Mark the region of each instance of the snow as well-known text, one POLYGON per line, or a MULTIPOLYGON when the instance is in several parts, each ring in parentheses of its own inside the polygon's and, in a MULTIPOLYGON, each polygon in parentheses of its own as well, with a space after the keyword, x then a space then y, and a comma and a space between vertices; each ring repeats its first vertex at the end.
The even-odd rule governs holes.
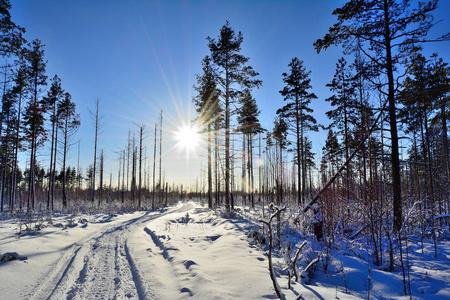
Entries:
MULTIPOLYGON (((268 270, 267 248, 256 241, 261 239, 262 225, 257 219, 262 217, 255 211, 239 209, 235 218, 224 218, 221 210, 210 210, 195 202, 185 202, 162 210, 112 215, 78 215, 54 214, 51 219, 45 217, 40 230, 34 234, 24 233, 18 235, 18 221, 14 218, 3 219, 0 224, 0 255, 10 253, 11 261, 0 262, 0 298, 5 299, 183 299, 187 298, 202 299, 277 299, 268 270), (256 239, 248 238, 250 231, 256 239)), ((275 250, 273 254, 277 280, 286 299, 296 299, 301 296, 305 299, 357 299, 366 298, 369 290, 371 299, 409 299, 403 292, 402 272, 398 269, 389 272, 379 269, 371 263, 363 246, 356 243, 343 249, 328 250, 328 265, 324 273, 324 257, 327 253, 319 243, 308 241, 299 256, 299 274, 309 277, 308 284, 291 281, 291 289, 288 289, 288 278, 283 251, 275 250), (307 272, 301 271, 319 255, 323 258, 307 272)), ((413 299, 450 299, 450 241, 443 239, 438 244, 438 258, 434 257, 433 243, 425 242, 422 255, 421 242, 410 239, 408 243, 413 299)), ((300 245, 305 241, 293 228, 287 228, 287 240, 295 245, 300 245)))
POLYGON ((193 296, 198 299, 255 299, 263 297, 272 297, 271 282, 267 272, 267 263, 262 253, 253 246, 249 246, 245 232, 239 227, 247 225, 232 219, 225 219, 217 218, 214 212, 198 207, 185 212, 170 213, 147 224, 143 231, 138 231, 131 239, 130 243, 137 258, 137 264, 147 267, 141 271, 142 274, 153 272, 153 276, 148 278, 148 282, 145 286, 153 287, 151 291, 157 299, 177 299, 189 296, 193 296), (151 260, 151 264, 144 263, 151 260))

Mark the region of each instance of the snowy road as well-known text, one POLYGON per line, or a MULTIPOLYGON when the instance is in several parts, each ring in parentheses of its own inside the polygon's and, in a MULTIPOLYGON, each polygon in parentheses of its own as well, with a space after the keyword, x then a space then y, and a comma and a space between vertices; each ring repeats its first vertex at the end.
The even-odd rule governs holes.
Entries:
POLYGON ((267 269, 267 262, 261 252, 249 245, 241 224, 236 221, 219 218, 209 210, 188 202, 160 212, 145 213, 122 221, 115 221, 99 230, 94 231, 58 252, 45 267, 42 274, 21 298, 37 300, 42 299, 183 299, 192 297, 198 299, 248 299, 273 298, 273 292, 267 269))
POLYGON ((55 262, 50 271, 29 295, 29 299, 149 299, 153 298, 142 288, 142 281, 129 248, 129 237, 136 231, 142 230, 145 224, 156 218, 164 216, 165 214, 183 212, 193 208, 189 203, 161 214, 147 214, 115 225, 96 236, 91 236, 71 246, 63 253, 62 257, 55 262))

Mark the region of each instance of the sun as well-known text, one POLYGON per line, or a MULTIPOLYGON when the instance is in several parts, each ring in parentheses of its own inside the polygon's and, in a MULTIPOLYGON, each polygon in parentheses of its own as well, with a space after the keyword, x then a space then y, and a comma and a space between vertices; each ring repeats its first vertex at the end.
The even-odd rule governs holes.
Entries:
POLYGON ((175 139, 177 142, 177 146, 178 148, 187 150, 189 152, 197 149, 200 143, 200 136, 199 129, 194 125, 189 124, 185 124, 178 128, 178 129, 175 133, 175 139))

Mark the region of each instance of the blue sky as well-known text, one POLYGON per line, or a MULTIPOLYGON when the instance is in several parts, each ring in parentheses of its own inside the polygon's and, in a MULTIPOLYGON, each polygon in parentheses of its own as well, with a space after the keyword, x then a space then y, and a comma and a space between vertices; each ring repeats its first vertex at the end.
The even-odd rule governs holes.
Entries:
MULTIPOLYGON (((287 65, 294 56, 304 61, 306 68, 311 71, 313 90, 319 99, 312 103, 315 118, 322 123, 328 123, 324 113, 331 108, 324 99, 331 95, 326 85, 332 78, 337 60, 341 55, 341 50, 334 47, 318 55, 312 45, 315 40, 322 37, 336 20, 331 14, 334 9, 343 5, 346 1, 328 0, 302 1, 200 1, 81 0, 75 1, 47 0, 12 0, 12 19, 27 29, 26 38, 30 40, 38 38, 46 45, 47 73, 50 79, 57 73, 66 91, 71 93, 81 117, 82 125, 75 139, 81 139, 81 164, 85 167, 93 162, 93 128, 88 110, 93 109, 95 99, 100 98, 100 107, 104 125, 98 147, 105 149, 105 156, 108 166, 104 172, 116 174, 116 151, 126 146, 128 130, 138 130, 132 122, 147 124, 149 131, 147 142, 152 152, 153 146, 153 126, 158 119, 160 110, 164 111, 164 121, 163 166, 168 179, 187 182, 194 181, 200 170, 199 158, 191 153, 189 161, 185 152, 173 148, 174 143, 172 131, 196 116, 190 101, 194 94, 195 74, 201 73, 201 59, 209 53, 206 37, 216 37, 227 19, 236 31, 241 31, 244 37, 241 53, 251 58, 250 63, 259 74, 264 86, 253 93, 261 110, 261 124, 268 129, 272 129, 276 110, 285 104, 278 91, 283 88, 282 73, 288 70, 287 65)), ((426 46, 426 53, 437 52, 447 63, 450 59, 449 42, 426 46)), ((435 13, 436 19, 444 19, 450 7, 450 1, 441 0, 440 6, 435 13)), ((314 152, 320 153, 327 133, 318 133, 313 136, 314 152)), ((448 17, 431 31, 430 36, 436 36, 450 30, 448 17)), ((76 147, 71 151, 72 165, 76 164, 76 147)))

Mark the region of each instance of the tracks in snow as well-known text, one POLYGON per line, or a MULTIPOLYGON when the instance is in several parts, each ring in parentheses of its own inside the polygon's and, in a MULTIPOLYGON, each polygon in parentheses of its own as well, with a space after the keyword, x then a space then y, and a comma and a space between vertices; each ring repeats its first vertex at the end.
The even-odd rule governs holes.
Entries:
POLYGON ((129 237, 132 233, 143 229, 145 223, 169 213, 187 211, 193 207, 187 204, 162 213, 146 214, 140 217, 112 226, 105 231, 72 245, 65 250, 60 259, 53 264, 50 270, 29 296, 28 299, 69 299, 73 300, 82 299, 149 299, 153 298, 151 290, 147 290, 145 285, 146 281, 142 278, 143 273, 139 271, 128 242, 129 237))

